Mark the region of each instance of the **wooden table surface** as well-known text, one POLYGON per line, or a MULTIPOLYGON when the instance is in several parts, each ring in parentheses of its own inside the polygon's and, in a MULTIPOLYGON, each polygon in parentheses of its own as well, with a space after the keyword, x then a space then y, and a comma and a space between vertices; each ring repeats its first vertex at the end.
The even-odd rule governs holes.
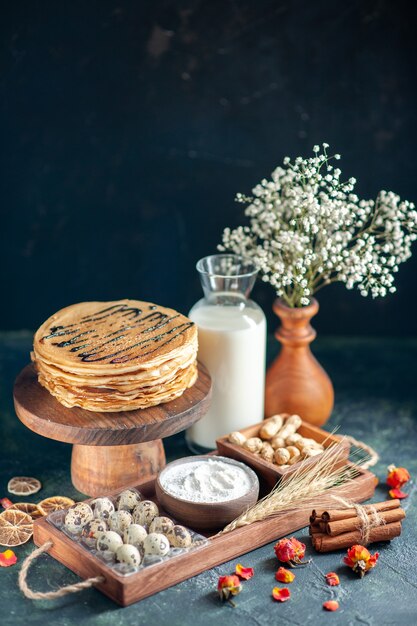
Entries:
MULTIPOLYGON (((271 544, 129 607, 122 609, 96 590, 89 590, 55 601, 31 601, 24 598, 17 587, 18 565, 0 570, 0 623, 4 626, 36 625, 46 623, 63 626, 81 624, 96 626, 172 626, 225 624, 229 626, 316 625, 327 623, 341 625, 410 626, 417 623, 417 510, 414 483, 409 486, 410 496, 404 503, 407 513, 402 536, 391 544, 378 546, 380 560, 375 570, 361 580, 352 575, 341 563, 343 552, 316 555, 309 566, 296 572, 296 579, 290 587, 292 595, 290 601, 284 604, 274 603, 270 596, 278 563, 274 557, 271 544), (244 585, 244 590, 236 600, 237 608, 219 604, 215 591, 218 575, 232 573, 237 561, 255 568, 255 577, 244 585), (341 587, 331 588, 324 584, 323 573, 337 571, 341 579, 341 587), (337 597, 341 607, 338 613, 324 614, 321 602, 337 597)), ((335 409, 327 428, 340 426, 340 430, 368 442, 378 450, 382 458, 374 470, 381 482, 376 491, 375 500, 386 499, 385 477, 387 464, 405 465, 413 476, 417 477, 417 339, 319 338, 314 344, 314 351, 334 381, 336 397, 335 409)), ((42 481, 44 489, 30 501, 54 495, 65 495, 75 498, 82 497, 72 488, 69 471, 71 446, 40 437, 23 426, 14 414, 12 392, 14 378, 27 361, 31 340, 30 332, 0 334, 0 497, 7 496, 7 482, 13 475, 34 475, 42 481)), ((77 577, 49 556, 43 556, 32 567, 28 582, 41 591, 77 581, 77 577)), ((180 433, 164 441, 169 460, 189 454, 180 433)), ((33 549, 33 543, 14 549, 20 561, 33 549)), ((303 529, 295 535, 307 543, 307 554, 312 554, 307 531, 303 529)), ((271 340, 269 355, 274 357, 275 343, 271 340)))

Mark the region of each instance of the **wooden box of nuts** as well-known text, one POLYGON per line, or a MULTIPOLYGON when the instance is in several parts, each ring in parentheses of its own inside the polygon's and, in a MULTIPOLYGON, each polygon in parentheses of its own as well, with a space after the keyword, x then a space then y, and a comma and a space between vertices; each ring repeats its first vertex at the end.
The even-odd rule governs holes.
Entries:
POLYGON ((304 421, 297 415, 280 414, 270 417, 262 422, 227 435, 220 438, 216 441, 219 454, 244 462, 257 471, 271 487, 279 480, 292 474, 302 464, 314 465, 325 448, 341 441, 344 449, 340 463, 349 457, 350 444, 338 436, 329 433, 304 421))

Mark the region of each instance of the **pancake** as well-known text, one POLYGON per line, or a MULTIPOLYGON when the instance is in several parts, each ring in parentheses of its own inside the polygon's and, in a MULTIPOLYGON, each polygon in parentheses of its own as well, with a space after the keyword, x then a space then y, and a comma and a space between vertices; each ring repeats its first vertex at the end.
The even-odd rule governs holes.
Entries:
POLYGON ((156 304, 132 300, 109 302, 91 302, 76 304, 63 309, 49 318, 37 331, 34 338, 34 351, 36 359, 41 358, 68 371, 81 374, 98 372, 121 373, 133 371, 139 368, 150 369, 166 361, 168 354, 171 359, 181 355, 186 350, 190 350, 197 342, 197 328, 191 320, 172 309, 161 307, 156 304))
POLYGON ((168 402, 182 395, 185 390, 193 385, 197 379, 197 367, 194 363, 182 376, 178 378, 168 387, 163 387, 143 389, 134 394, 115 393, 115 389, 79 388, 75 387, 71 388, 64 387, 39 375, 39 382, 63 405, 70 408, 77 406, 88 410, 102 412, 110 412, 127 411, 137 409, 144 409, 168 402))
POLYGON ((40 383, 66 407, 78 406, 93 411, 122 411, 149 407, 177 398, 197 380, 196 358, 197 354, 197 328, 191 320, 174 310, 146 302, 131 300, 108 302, 91 302, 76 304, 63 309, 46 320, 35 334, 32 357, 40 383))

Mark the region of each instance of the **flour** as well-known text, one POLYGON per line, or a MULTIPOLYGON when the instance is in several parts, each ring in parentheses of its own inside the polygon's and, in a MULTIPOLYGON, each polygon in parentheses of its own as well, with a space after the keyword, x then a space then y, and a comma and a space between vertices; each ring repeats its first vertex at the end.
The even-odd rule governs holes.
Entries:
POLYGON ((228 501, 245 495, 249 490, 252 483, 250 477, 244 468, 221 460, 207 459, 172 466, 161 472, 159 479, 162 486, 172 496, 195 502, 208 503, 228 501))

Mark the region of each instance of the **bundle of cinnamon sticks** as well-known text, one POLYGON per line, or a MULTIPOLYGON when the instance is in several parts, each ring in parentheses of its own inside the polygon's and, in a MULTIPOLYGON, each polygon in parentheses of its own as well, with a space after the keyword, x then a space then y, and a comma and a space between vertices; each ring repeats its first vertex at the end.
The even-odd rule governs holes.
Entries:
POLYGON ((319 552, 327 552, 350 547, 355 544, 366 545, 375 542, 391 540, 401 534, 401 520, 405 518, 405 511, 401 508, 399 499, 394 499, 388 501, 362 506, 360 512, 355 508, 345 508, 322 510, 313 510, 310 519, 309 530, 314 548, 319 552))

